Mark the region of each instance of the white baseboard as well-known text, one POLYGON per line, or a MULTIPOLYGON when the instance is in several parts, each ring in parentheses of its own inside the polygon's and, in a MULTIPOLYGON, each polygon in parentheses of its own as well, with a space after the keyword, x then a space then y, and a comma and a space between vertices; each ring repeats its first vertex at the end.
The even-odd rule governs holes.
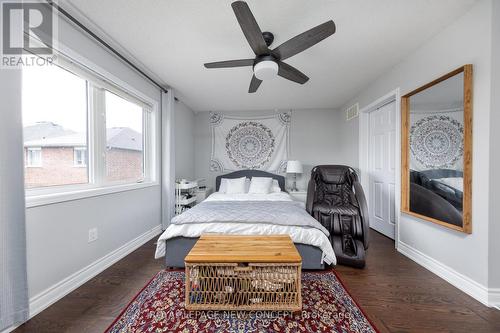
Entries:
POLYGON ((103 271, 156 236, 162 231, 161 225, 158 225, 120 247, 66 278, 31 298, 29 306, 30 310, 30 319, 63 297, 103 271))
POLYGON ((21 325, 15 325, 1 331, 0 332, 1 333, 9 333, 16 329, 16 328, 20 326, 21 325))
POLYGON ((500 310, 500 288, 490 288, 489 291, 489 302, 490 306, 494 307, 500 310))
MULTIPOLYGON (((484 286, 438 261, 400 241, 397 247, 398 251, 409 258, 448 282, 454 286, 477 300, 487 306, 491 307, 500 305, 500 303, 492 304, 490 297, 490 290, 484 286)), ((500 296, 500 291, 496 296, 500 296)), ((500 297, 496 299, 499 301, 500 297)))

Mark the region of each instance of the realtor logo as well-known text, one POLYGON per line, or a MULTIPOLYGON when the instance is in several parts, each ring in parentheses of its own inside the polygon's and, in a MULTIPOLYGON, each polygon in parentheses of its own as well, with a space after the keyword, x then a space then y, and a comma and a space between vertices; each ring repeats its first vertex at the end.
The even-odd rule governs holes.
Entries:
POLYGON ((1 40, 1 54, 2 58, 1 65, 2 68, 11 67, 45 65, 52 62, 53 48, 54 45, 56 28, 55 29, 56 20, 53 7, 45 1, 38 0, 24 1, 0 0, 1 8, 1 32, 0 36, 1 40))

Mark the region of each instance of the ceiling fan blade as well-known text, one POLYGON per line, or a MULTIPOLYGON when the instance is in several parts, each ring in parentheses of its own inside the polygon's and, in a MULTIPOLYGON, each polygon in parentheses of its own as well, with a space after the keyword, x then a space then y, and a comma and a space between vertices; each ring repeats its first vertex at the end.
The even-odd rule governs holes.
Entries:
POLYGON ((231 5, 235 14, 239 24, 250 46, 256 55, 268 54, 269 50, 265 41, 263 37, 262 32, 257 23, 251 11, 246 2, 242 1, 234 1, 231 5))
POLYGON ((262 80, 260 80, 253 75, 251 80, 248 92, 251 93, 255 93, 262 82, 262 80))
POLYGON ((234 60, 222 61, 216 62, 206 63, 203 65, 207 68, 227 68, 236 67, 253 66, 254 62, 254 59, 240 59, 238 60, 234 60))
POLYGON ((324 39, 335 33, 336 29, 334 22, 330 20, 311 29, 294 37, 275 48, 272 52, 272 54, 282 61, 305 50, 318 43, 324 39))
POLYGON ((286 79, 302 84, 306 83, 309 79, 307 76, 292 66, 289 65, 283 62, 280 62, 279 65, 278 75, 286 79))

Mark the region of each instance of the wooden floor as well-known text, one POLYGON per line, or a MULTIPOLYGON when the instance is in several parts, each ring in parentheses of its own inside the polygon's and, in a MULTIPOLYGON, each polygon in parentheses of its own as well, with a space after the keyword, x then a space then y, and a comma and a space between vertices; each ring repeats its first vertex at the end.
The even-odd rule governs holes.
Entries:
MULTIPOLYGON (((500 332, 500 310, 489 309, 436 276, 395 251, 393 241, 372 231, 371 245, 368 251, 367 267, 362 270, 339 266, 336 269, 349 291, 381 332, 500 332)), ((58 332, 103 332, 119 313, 154 274, 163 268, 163 261, 153 259, 155 244, 151 241, 59 301, 20 327, 14 332, 58 332)))

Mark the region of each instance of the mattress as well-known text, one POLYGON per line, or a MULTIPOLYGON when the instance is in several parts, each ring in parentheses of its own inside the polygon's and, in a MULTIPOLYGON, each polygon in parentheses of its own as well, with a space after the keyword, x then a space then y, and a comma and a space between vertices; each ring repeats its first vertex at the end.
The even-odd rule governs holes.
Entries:
POLYGON ((294 243, 317 249, 321 255, 317 257, 318 266, 324 264, 336 264, 335 254, 329 240, 329 232, 305 211, 303 204, 293 200, 287 193, 283 192, 267 194, 227 194, 216 192, 210 196, 203 202, 174 218, 168 227, 158 240, 155 258, 171 255, 167 246, 167 241, 176 238, 181 238, 195 239, 205 233, 213 233, 251 235, 261 235, 284 234, 289 235, 294 243))

